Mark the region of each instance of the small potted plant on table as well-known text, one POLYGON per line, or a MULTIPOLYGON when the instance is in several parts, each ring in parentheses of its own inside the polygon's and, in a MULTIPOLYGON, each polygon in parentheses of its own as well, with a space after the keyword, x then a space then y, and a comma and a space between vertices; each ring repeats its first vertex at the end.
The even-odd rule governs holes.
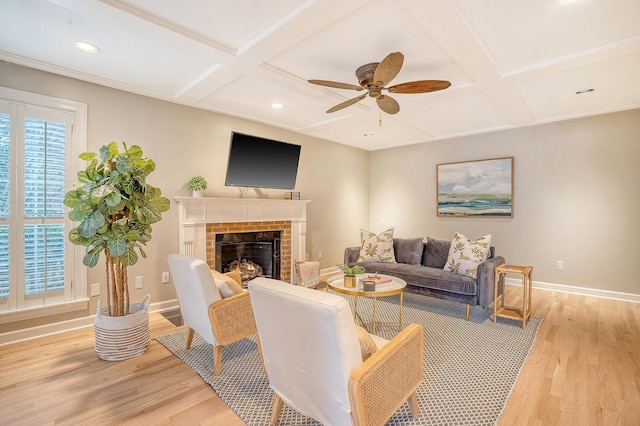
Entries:
POLYGON ((364 268, 358 265, 350 267, 346 264, 339 264, 338 267, 344 274, 344 286, 347 288, 356 288, 356 276, 365 272, 364 268))

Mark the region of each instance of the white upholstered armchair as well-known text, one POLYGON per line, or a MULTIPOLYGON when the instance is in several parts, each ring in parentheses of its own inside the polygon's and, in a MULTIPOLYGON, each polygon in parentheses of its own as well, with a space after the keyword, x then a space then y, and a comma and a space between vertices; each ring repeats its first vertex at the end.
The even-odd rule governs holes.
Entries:
POLYGON ((305 416, 315 419, 324 425, 338 426, 347 425, 383 425, 407 400, 414 417, 419 415, 415 390, 422 380, 423 370, 423 330, 421 325, 410 324, 390 341, 372 335, 379 349, 363 362, 361 349, 350 306, 343 297, 266 278, 257 278, 248 283, 265 367, 274 396, 271 424, 276 424, 284 402, 305 416))
POLYGON ((168 261, 180 304, 180 308, 184 323, 189 329, 186 348, 190 348, 195 331, 213 346, 214 364, 214 375, 220 375, 222 356, 222 346, 230 344, 256 333, 256 327, 248 292, 242 292, 223 299, 208 266, 203 260, 177 254, 168 255, 168 261))

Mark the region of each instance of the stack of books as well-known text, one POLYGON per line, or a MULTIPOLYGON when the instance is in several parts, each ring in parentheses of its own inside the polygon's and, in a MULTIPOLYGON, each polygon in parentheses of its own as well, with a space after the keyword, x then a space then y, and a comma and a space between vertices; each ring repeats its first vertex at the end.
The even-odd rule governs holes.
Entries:
POLYGON ((368 281, 372 281, 377 285, 384 284, 392 282, 392 279, 387 277, 381 277, 377 275, 370 275, 363 279, 368 281))

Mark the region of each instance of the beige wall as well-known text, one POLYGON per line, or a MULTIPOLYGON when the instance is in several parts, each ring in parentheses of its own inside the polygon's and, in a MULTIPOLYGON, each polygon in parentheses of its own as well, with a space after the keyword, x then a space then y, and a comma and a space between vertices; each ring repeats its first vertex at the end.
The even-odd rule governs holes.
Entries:
MULTIPOLYGON (((329 267, 342 262, 344 248, 350 241, 353 230, 368 225, 368 153, 362 150, 231 117, 161 101, 30 69, 0 61, 0 86, 86 103, 88 107, 88 150, 95 151, 102 145, 112 140, 141 146, 145 154, 156 162, 156 170, 150 177, 150 183, 161 188, 165 196, 191 195, 185 184, 192 175, 201 174, 208 180, 209 187, 205 192, 205 196, 238 197, 238 189, 224 186, 230 136, 232 130, 302 145, 300 164, 296 190, 301 192, 303 198, 311 200, 308 206, 307 248, 310 258, 316 259, 320 250, 323 254, 322 267, 329 267)), ((141 300, 148 291, 152 294, 152 303, 176 298, 173 285, 161 284, 161 272, 169 270, 166 261, 167 255, 178 251, 178 228, 177 209, 172 201, 172 208, 153 229, 153 238, 145 249, 148 256, 129 269, 129 277, 143 275, 145 287, 141 290, 132 290, 132 300, 141 300)), ((25 324, 3 325, 3 330, 8 331, 70 318, 73 314, 30 321, 25 324)), ((101 266, 88 270, 88 284, 99 282, 104 286, 104 271, 101 266)), ((267 198, 282 198, 285 192, 278 190, 263 190, 267 198)), ((91 303, 92 313, 98 300, 94 296, 91 303)), ((86 316, 89 312, 80 312, 75 316, 86 316)))
POLYGON ((473 238, 491 233, 498 253, 512 263, 534 266, 533 281, 629 293, 640 294, 640 276, 635 266, 640 257, 640 109, 567 121, 373 152, 370 156, 370 227, 375 233, 394 225, 398 237, 425 236, 450 239, 456 231, 473 238), (502 157, 514 156, 514 218, 444 218, 436 216, 436 164, 443 163, 502 157), (556 271, 556 260, 565 261, 565 271, 556 271))
MULTIPOLYGON (((82 102, 88 104, 88 149, 93 151, 112 140, 141 145, 147 156, 156 161, 157 167, 150 181, 162 189, 165 196, 190 195, 185 183, 192 175, 201 174, 209 181, 208 196, 237 197, 237 189, 224 186, 230 132, 234 130, 299 144, 303 147, 296 190, 311 201, 308 208, 307 251, 314 260, 322 250, 322 267, 326 268, 342 262, 344 247, 359 244, 359 231, 362 226, 377 232, 394 225, 397 236, 430 236, 449 239, 456 230, 472 237, 491 233, 498 252, 510 262, 534 265, 534 281, 639 294, 640 282, 633 266, 639 257, 640 221, 637 213, 640 208, 640 109, 613 114, 367 153, 361 150, 232 117, 182 106, 30 69, 0 61, 0 86, 82 102), (435 212, 435 166, 439 163, 500 157, 515 156, 515 216, 511 219, 473 219, 437 218, 435 212), (556 260, 565 260, 565 272, 555 271, 556 260)), ((139 300, 150 291, 153 303, 176 298, 172 285, 161 285, 161 273, 168 270, 166 255, 178 251, 177 211, 174 203, 172 208, 154 228, 153 239, 146 248, 148 256, 130 269, 129 276, 144 276, 144 290, 133 290, 133 300, 139 300)), ((89 315, 80 313, 2 326, 7 331, 89 315)), ((102 268, 88 270, 88 283, 104 282, 102 268)), ((280 198, 283 191, 265 190, 267 197, 280 198)), ((93 313, 97 300, 94 296, 91 304, 93 313)))

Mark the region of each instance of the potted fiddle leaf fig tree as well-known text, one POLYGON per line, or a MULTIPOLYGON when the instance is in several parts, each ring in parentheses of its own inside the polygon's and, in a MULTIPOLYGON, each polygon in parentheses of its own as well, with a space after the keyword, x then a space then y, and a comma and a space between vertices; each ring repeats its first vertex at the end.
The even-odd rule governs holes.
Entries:
POLYGON ((89 162, 87 168, 78 172, 79 185, 65 194, 64 204, 70 208, 69 219, 80 223, 69 232, 69 239, 73 244, 85 246, 84 266, 93 267, 97 265, 101 254, 104 253, 107 290, 105 307, 98 301, 95 324, 96 351, 102 359, 111 360, 127 359, 140 354, 149 346, 148 308, 149 296, 141 303, 130 303, 129 296, 127 268, 137 263, 139 256, 147 257, 142 247, 151 240, 152 224, 161 220, 161 214, 170 208, 170 201, 161 195, 161 190, 148 183, 147 178, 155 169, 154 161, 143 156, 143 150, 136 144, 128 148, 124 143, 122 152, 114 141, 100 148, 99 153, 86 152, 79 155, 81 159, 89 162))

